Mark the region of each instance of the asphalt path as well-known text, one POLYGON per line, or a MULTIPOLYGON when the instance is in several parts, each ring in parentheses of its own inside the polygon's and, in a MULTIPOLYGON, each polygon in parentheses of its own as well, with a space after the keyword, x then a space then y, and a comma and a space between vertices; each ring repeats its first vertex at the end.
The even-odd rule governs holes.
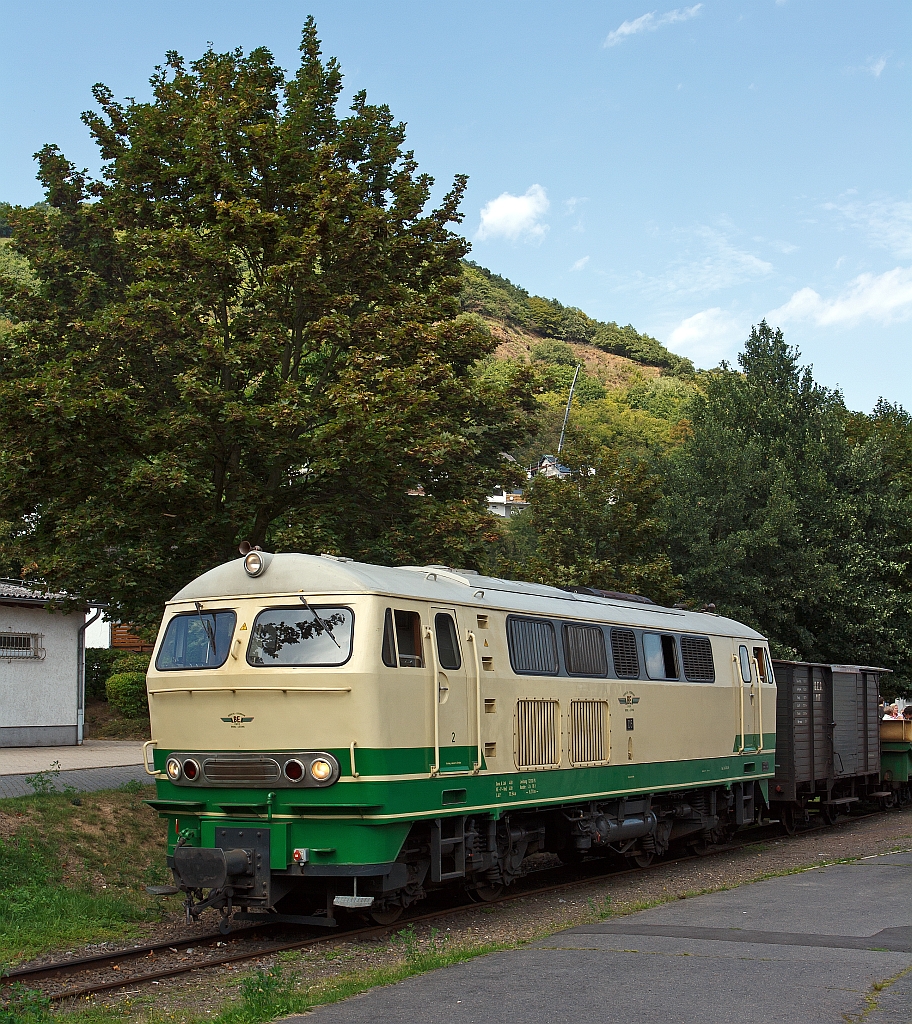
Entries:
POLYGON ((912 853, 898 853, 819 868, 672 903, 599 924, 576 927, 520 949, 493 954, 401 982, 301 1016, 287 1018, 284 1024, 418 1024, 443 1021, 451 1024, 543 1024, 576 1020, 606 1024, 837 1024, 863 1020, 865 1024, 908 1024, 912 1018, 912 853))

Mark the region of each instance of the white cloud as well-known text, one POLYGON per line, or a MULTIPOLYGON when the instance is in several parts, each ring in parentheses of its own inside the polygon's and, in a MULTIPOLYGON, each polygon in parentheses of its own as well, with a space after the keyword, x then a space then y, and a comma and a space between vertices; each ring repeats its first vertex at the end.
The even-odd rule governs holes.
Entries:
POLYGON ((691 7, 671 10, 657 17, 655 12, 645 14, 636 19, 623 22, 617 29, 611 31, 606 38, 603 45, 607 48, 617 45, 627 38, 645 31, 653 31, 665 25, 685 21, 696 16, 702 7, 702 2, 691 7))
POLYGON ((883 198, 864 203, 845 201, 824 204, 824 209, 838 211, 851 226, 864 230, 873 246, 891 251, 898 258, 912 258, 912 202, 883 198))
POLYGON ((574 262, 574 264, 570 267, 571 272, 576 271, 580 271, 586 266, 589 261, 590 257, 588 255, 581 258, 574 262))
POLYGON ((818 326, 851 326, 866 318, 885 324, 895 323, 912 317, 912 268, 898 267, 879 275, 865 273, 852 280, 841 294, 829 299, 822 298, 819 293, 809 287, 801 288, 782 306, 767 315, 768 322, 775 325, 791 321, 810 320, 818 326))
POLYGON ((887 62, 887 57, 884 55, 876 60, 872 58, 864 65, 863 69, 878 79, 886 66, 887 62))
POLYGON ((746 336, 745 326, 733 316, 719 307, 713 307, 699 312, 683 320, 672 331, 667 340, 668 347, 679 354, 692 358, 699 366, 717 365, 722 359, 732 356, 746 336))
POLYGON ((514 240, 524 236, 533 239, 542 239, 549 227, 541 223, 541 219, 548 210, 550 205, 545 189, 538 184, 534 184, 522 195, 518 196, 505 192, 485 204, 481 211, 479 227, 475 236, 480 240, 502 237, 514 240))
POLYGON ((694 258, 683 258, 665 274, 651 283, 652 290, 679 295, 709 293, 767 276, 774 270, 772 264, 732 244, 723 232, 707 227, 700 227, 695 233, 697 239, 702 242, 703 254, 694 258))

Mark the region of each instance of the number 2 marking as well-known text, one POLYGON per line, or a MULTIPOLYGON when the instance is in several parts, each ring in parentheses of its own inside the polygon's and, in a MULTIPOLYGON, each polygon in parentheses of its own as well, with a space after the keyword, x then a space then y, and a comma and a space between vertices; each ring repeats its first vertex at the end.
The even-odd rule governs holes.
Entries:
POLYGON ((456 733, 454 732, 452 732, 452 742, 455 743, 456 741, 456 733))

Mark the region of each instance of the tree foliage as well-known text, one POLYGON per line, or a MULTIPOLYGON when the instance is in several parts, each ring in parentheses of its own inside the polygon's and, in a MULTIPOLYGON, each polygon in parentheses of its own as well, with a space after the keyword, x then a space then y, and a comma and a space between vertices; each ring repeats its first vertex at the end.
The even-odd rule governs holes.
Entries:
POLYGON ((852 422, 839 394, 815 384, 810 369, 798 366, 798 351, 787 346, 781 333, 762 323, 754 329, 739 360, 743 373, 724 368, 704 377, 701 394, 692 402, 692 437, 672 453, 665 479, 665 511, 673 564, 683 574, 686 592, 699 602, 708 602, 767 633, 780 653, 811 660, 885 664, 909 678, 912 665, 909 571, 912 543, 909 492, 891 471, 886 448, 876 429, 877 418, 853 441, 846 427, 852 422))
POLYGON ((91 180, 51 145, 37 155, 48 207, 11 210, 12 245, 38 283, 33 290, 2 280, 2 302, 14 325, 0 341, 0 491, 4 519, 0 552, 58 587, 110 600, 112 613, 139 623, 156 621, 162 600, 199 571, 233 556, 242 538, 279 549, 338 552, 367 559, 472 562, 492 530, 482 499, 508 473, 500 456, 522 436, 527 402, 522 375, 479 381, 471 367, 494 345, 482 321, 457 305, 466 242, 453 231, 466 179, 459 175, 437 209, 427 210, 433 182, 404 147, 404 127, 358 92, 346 117, 337 108, 343 80, 336 60, 323 60, 312 19, 302 34, 300 67, 287 79, 266 49, 206 54, 189 64, 173 51, 152 77, 152 101, 120 103, 103 84, 93 90, 100 110, 82 115, 105 163, 101 179, 91 180))
POLYGON ((643 594, 661 603, 672 603, 680 594, 680 581, 674 574, 669 557, 662 551, 663 526, 656 512, 660 498, 659 480, 641 460, 625 459, 579 434, 561 455, 561 461, 572 471, 569 480, 536 476, 528 490, 529 509, 508 520, 504 551, 493 570, 503 575, 558 586, 585 586, 643 594))

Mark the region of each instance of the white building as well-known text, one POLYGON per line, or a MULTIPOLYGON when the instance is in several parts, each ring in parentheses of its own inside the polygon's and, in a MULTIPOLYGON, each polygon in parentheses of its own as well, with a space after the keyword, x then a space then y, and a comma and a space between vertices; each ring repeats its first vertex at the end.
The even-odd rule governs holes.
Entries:
POLYGON ((44 605, 59 596, 6 581, 0 581, 0 747, 77 744, 82 742, 84 707, 84 655, 86 616, 82 611, 48 613, 44 605))

